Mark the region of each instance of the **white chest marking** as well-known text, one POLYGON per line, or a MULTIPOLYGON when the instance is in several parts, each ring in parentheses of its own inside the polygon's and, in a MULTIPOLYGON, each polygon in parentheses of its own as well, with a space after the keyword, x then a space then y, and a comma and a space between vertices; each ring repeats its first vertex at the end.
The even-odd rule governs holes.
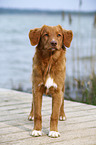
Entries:
POLYGON ((45 85, 47 88, 48 89, 52 86, 55 88, 57 88, 57 84, 53 81, 53 78, 49 77, 48 78, 45 85))

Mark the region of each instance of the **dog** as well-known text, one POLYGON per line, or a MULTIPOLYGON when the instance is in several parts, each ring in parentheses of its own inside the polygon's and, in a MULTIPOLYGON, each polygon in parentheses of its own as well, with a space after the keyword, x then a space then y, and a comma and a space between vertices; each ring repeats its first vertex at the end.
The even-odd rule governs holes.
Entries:
POLYGON ((32 136, 41 136, 42 134, 42 119, 41 114, 42 100, 42 96, 44 93, 49 94, 52 96, 52 112, 50 120, 50 126, 49 137, 58 137, 61 135, 58 131, 58 119, 63 120, 67 119, 66 118, 64 111, 64 96, 65 84, 66 64, 66 55, 65 57, 66 51, 66 47, 70 47, 71 42, 73 37, 73 32, 70 30, 66 30, 61 27, 61 25, 54 26, 50 26, 44 25, 40 28, 37 28, 30 30, 29 34, 29 38, 32 46, 38 45, 36 47, 36 51, 33 60, 32 86, 33 100, 31 111, 28 118, 30 120, 34 120, 34 128, 32 132, 32 136))

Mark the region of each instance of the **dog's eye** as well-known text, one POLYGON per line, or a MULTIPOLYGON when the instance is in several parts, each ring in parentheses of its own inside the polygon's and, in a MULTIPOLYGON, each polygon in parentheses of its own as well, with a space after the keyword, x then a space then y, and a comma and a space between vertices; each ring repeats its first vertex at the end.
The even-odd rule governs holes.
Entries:
POLYGON ((59 37, 62 35, 60 34, 56 35, 59 37))
POLYGON ((43 36, 47 36, 48 38, 49 35, 47 33, 43 36))

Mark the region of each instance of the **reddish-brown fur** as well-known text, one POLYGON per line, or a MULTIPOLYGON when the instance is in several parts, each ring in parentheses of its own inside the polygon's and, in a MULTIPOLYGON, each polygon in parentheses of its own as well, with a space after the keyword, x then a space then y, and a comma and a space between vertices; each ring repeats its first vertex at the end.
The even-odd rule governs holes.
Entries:
POLYGON ((32 45, 37 45, 36 50, 36 52, 33 59, 33 70, 32 77, 33 83, 32 87, 33 99, 33 103, 31 111, 29 116, 33 116, 34 114, 34 130, 41 130, 42 128, 42 120, 41 113, 42 101, 42 97, 43 93, 47 93, 51 95, 52 97, 52 114, 50 120, 50 131, 58 131, 58 127, 57 129, 58 123, 58 118, 61 117, 62 117, 62 121, 64 116, 65 118, 64 107, 64 90, 65 86, 64 81, 65 83, 66 64, 66 59, 65 55, 66 51, 65 46, 68 47, 69 47, 73 37, 73 34, 71 30, 67 30, 63 29, 60 25, 52 27, 53 26, 48 26, 44 25, 42 28, 38 28, 31 30, 30 29, 29 35, 30 41, 32 45), (45 86, 45 84, 49 74, 53 79, 57 85, 57 88, 54 88, 53 86, 48 89, 45 86), (53 40, 57 41, 56 50, 51 50, 52 46, 50 42, 53 40))

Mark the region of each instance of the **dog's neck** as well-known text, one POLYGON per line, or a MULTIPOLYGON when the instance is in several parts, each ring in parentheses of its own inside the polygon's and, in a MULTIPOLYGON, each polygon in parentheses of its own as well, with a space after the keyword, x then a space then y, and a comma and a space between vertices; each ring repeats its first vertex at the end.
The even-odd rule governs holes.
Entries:
POLYGON ((52 60, 57 61, 60 56, 65 50, 62 49, 62 48, 59 50, 54 50, 56 51, 42 49, 38 49, 38 47, 36 47, 36 51, 37 55, 39 58, 39 60, 46 61, 44 62, 51 60, 49 59, 54 59, 52 60))

